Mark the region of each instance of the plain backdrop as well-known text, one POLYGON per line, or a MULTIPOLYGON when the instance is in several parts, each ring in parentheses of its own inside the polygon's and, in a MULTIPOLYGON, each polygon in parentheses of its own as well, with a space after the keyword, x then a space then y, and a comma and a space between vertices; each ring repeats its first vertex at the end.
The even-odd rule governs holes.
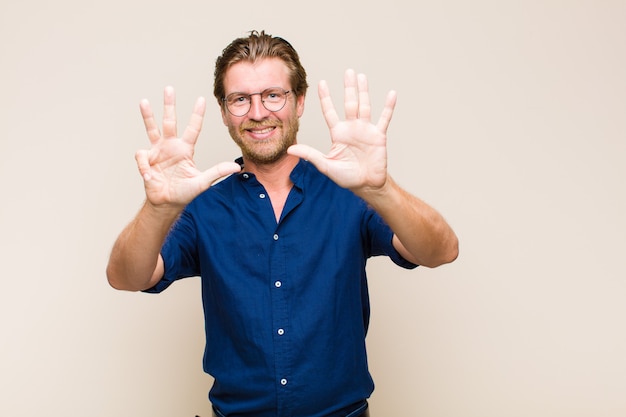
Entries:
POLYGON ((379 116, 386 91, 396 89, 399 101, 389 131, 389 171, 399 183, 440 210, 458 233, 462 248, 457 262, 435 269, 400 270, 386 259, 373 259, 368 267, 373 316, 367 341, 376 389, 370 401, 374 417, 626 416, 626 90, 626 2, 616 0, 468 1, 236 1, 82 0, 32 1, 2 0, 0 14, 0 416, 185 417, 211 415, 207 395, 212 378, 202 373, 203 327, 198 278, 181 281, 160 295, 119 292, 108 287, 104 272, 113 240, 139 209, 144 196, 134 159, 135 151, 148 146, 137 104, 148 97, 160 114, 163 87, 172 85, 177 89, 180 125, 186 125, 196 96, 207 96, 209 107, 195 157, 202 168, 239 156, 221 121, 212 93, 213 64, 223 47, 254 28, 287 38, 300 53, 311 83, 298 141, 327 151, 329 140, 316 92, 317 82, 327 79, 336 104, 341 108, 343 71, 349 67, 368 75, 375 116, 379 116))

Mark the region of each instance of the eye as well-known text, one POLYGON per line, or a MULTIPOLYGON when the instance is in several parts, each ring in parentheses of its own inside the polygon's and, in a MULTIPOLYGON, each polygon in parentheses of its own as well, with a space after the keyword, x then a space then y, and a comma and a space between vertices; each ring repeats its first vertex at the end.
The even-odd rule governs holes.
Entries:
POLYGON ((264 99, 272 102, 277 102, 282 100, 284 96, 284 93, 279 90, 274 89, 266 91, 263 93, 264 99))
POLYGON ((248 103, 250 99, 248 95, 236 93, 233 93, 227 97, 227 103, 230 105, 240 105, 248 103))

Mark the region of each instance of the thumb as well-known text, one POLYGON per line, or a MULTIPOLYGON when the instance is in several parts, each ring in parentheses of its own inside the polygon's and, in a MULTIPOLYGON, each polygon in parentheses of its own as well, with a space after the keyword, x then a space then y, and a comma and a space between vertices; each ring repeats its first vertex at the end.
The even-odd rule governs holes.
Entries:
POLYGON ((145 181, 149 181, 151 178, 150 172, 151 168, 149 161, 149 155, 147 150, 140 150, 136 152, 135 157, 137 163, 138 169, 142 177, 145 181))
POLYGON ((207 189, 217 180, 227 176, 241 171, 240 165, 234 162, 222 162, 214 166, 201 173, 200 178, 203 188, 207 189))
POLYGON ((328 170, 327 163, 328 162, 326 156, 321 152, 307 145, 301 144, 296 144, 289 147, 287 151, 291 155, 293 155, 309 161, 322 173, 327 174, 328 170))

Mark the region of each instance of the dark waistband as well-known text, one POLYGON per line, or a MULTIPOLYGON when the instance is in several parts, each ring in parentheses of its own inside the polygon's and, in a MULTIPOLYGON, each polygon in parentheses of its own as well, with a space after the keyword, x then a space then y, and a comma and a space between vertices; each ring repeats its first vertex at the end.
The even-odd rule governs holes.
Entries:
MULTIPOLYGON (((343 409, 338 412, 331 415, 328 417, 340 417, 338 416, 347 417, 370 417, 369 409, 367 401, 363 401, 355 405, 354 404, 343 409), (349 414, 344 414, 347 412, 349 414)), ((227 417, 219 411, 216 407, 212 407, 213 409, 212 417, 227 417)))

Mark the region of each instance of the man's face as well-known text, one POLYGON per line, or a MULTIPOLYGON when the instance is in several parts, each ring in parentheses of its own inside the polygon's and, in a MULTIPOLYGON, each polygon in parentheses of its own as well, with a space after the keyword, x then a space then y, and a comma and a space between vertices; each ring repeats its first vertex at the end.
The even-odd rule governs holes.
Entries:
MULTIPOLYGON (((241 149, 243 156, 249 161, 259 164, 269 164, 277 161, 286 154, 287 148, 296 142, 296 137, 299 126, 299 120, 304 110, 304 96, 297 97, 291 92, 286 95, 286 102, 283 108, 277 111, 271 111, 265 108, 259 94, 252 95, 250 109, 248 113, 243 116, 234 116, 222 105, 222 113, 223 122, 227 127, 232 138, 241 149)), ((224 80, 225 92, 227 96, 232 93, 241 93, 248 94, 259 93, 271 87, 279 87, 286 91, 291 90, 288 68, 280 59, 272 58, 261 60, 255 63, 241 62, 234 65, 227 71, 224 80)))

